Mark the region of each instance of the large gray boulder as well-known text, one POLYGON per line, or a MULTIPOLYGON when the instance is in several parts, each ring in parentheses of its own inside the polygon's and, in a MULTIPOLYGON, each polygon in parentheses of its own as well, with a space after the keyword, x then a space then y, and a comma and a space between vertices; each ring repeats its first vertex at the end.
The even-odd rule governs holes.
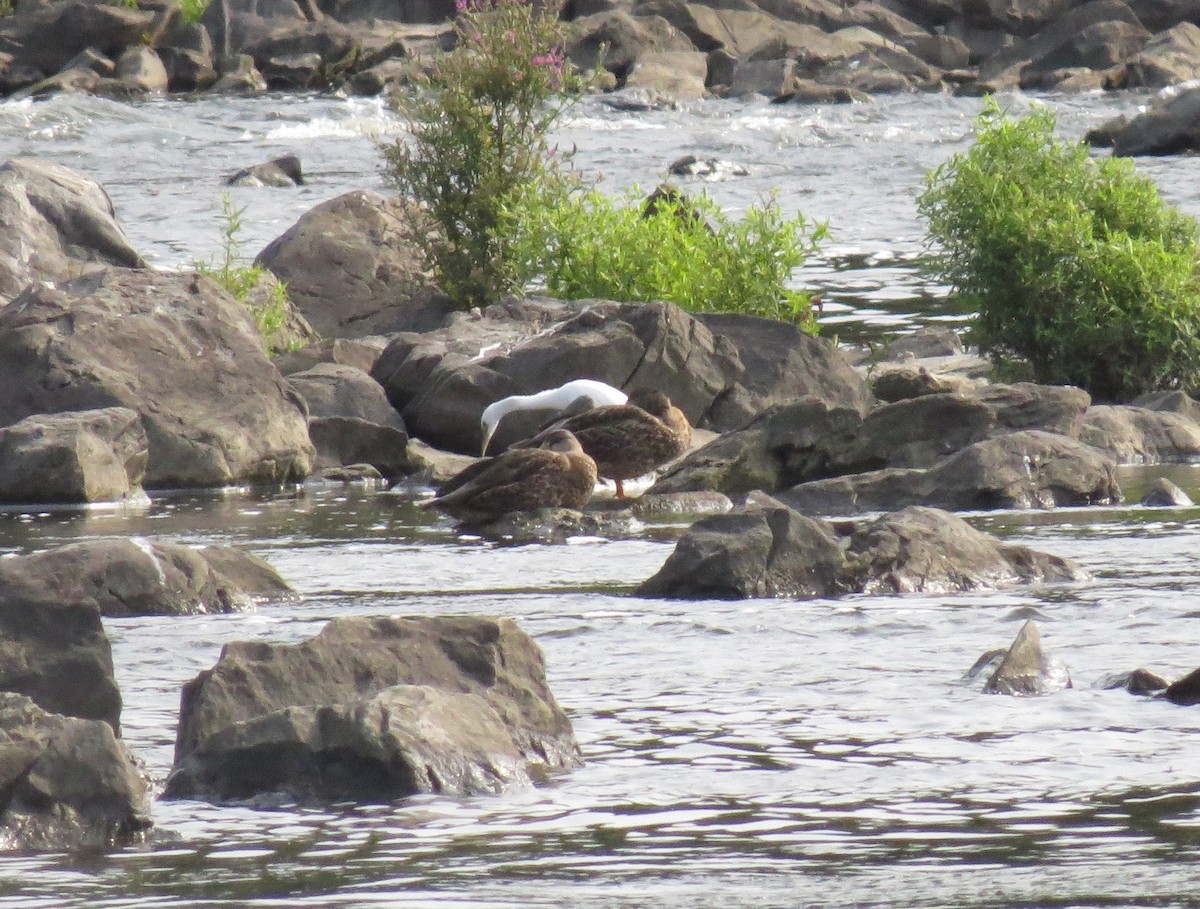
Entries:
POLYGON ((678 100, 695 100, 707 96, 706 83, 709 67, 707 55, 697 51, 645 52, 635 61, 624 82, 626 89, 640 89, 662 93, 678 100))
POLYGON ((133 45, 123 52, 116 61, 116 77, 123 86, 133 93, 148 94, 164 94, 169 88, 169 76, 163 61, 153 49, 144 45, 133 45))
POLYGON ((801 484, 777 494, 781 501, 804 512, 819 514, 851 514, 921 505, 952 510, 974 510, 1115 504, 1122 499, 1115 477, 1115 461, 1093 447, 1065 437, 1034 430, 1005 435, 971 444, 930 469, 890 468, 801 484))
MULTIPOLYGON (((820 83, 862 93, 877 94, 931 90, 941 85, 942 72, 901 47, 867 32, 864 43, 872 42, 865 49, 849 58, 828 63, 813 75, 820 83)), ((839 37, 860 29, 845 29, 838 33, 839 37)))
POLYGON ((12 424, 29 416, 119 406, 138 412, 148 441, 145 488, 211 487, 250 482, 275 483, 301 479, 310 473, 313 455, 302 405, 263 352, 260 338, 249 313, 211 279, 195 275, 154 273, 113 268, 53 287, 33 286, 0 313, 0 385, 9 390, 0 402, 0 425, 12 424))
POLYGON ((1182 415, 1191 421, 1200 424, 1200 403, 1182 391, 1169 391, 1152 392, 1142 395, 1130 402, 1131 406, 1145 408, 1150 410, 1175 413, 1182 415))
POLYGON ((413 235, 413 217, 407 202, 368 191, 354 191, 327 201, 306 212, 299 221, 260 252, 254 263, 268 269, 287 285, 288 295, 317 333, 324 337, 355 337, 412 330, 424 331, 442 325, 452 308, 449 300, 427 287, 422 252, 413 235))
POLYGON ((0 430, 0 502, 14 504, 113 502, 144 499, 142 484, 148 457, 148 442, 138 412, 126 407, 111 407, 94 410, 30 416, 0 430))
POLYGON ((1021 384, 990 385, 953 392, 932 393, 879 406, 864 418, 850 407, 832 407, 812 397, 766 410, 740 430, 726 433, 667 468, 653 488, 655 492, 711 490, 733 495, 756 489, 773 492, 809 481, 888 468, 929 468, 976 441, 1033 429, 1065 435, 1077 434, 1091 398, 1078 388, 1021 384))
POLYGON ((979 79, 1001 85, 1019 81, 1023 70, 1029 69, 1045 72, 1058 68, 1077 66, 1092 68, 1112 65, 1115 53, 1102 37, 1103 33, 1093 34, 1097 27, 1123 23, 1130 28, 1114 37, 1132 55, 1150 37, 1124 0, 1091 0, 1068 10, 1062 0, 1048 0, 1059 4, 1061 14, 1039 23, 1035 34, 995 53, 979 66, 979 79))
POLYGON ((637 588, 640 596, 691 599, 769 597, 805 598, 835 596, 850 593, 941 593, 999 587, 1017 583, 1082 580, 1087 575, 1075 563, 1019 546, 1005 544, 975 529, 956 516, 928 508, 910 508, 884 516, 854 529, 848 537, 840 537, 832 526, 774 502, 736 513, 701 519, 683 536, 661 570, 637 588))
POLYGON ((705 416, 705 426, 723 432, 740 428, 767 408, 811 395, 833 407, 844 407, 866 414, 872 403, 872 396, 866 381, 851 365, 842 351, 828 340, 810 335, 793 324, 742 314, 701 314, 696 317, 715 335, 733 344, 742 368, 705 416))
POLYGON ((685 52, 700 49, 684 34, 659 15, 634 16, 626 9, 611 9, 578 18, 571 24, 566 47, 567 56, 577 66, 586 71, 600 64, 620 80, 631 70, 644 54, 668 52, 685 52))
POLYGON ((95 269, 111 265, 140 269, 148 266, 131 246, 116 219, 111 199, 101 185, 66 166, 19 157, 0 165, 0 234, 0 306, 9 302, 33 282, 66 280, 95 269))
POLYGON ((1200 148, 1200 87, 1192 86, 1154 100, 1146 110, 1129 119, 1105 126, 1102 131, 1113 147, 1113 154, 1119 156, 1163 155, 1180 154, 1200 148))
POLYGON ((288 381, 307 404, 309 432, 317 451, 317 468, 369 464, 376 468, 382 476, 390 479, 409 473, 410 465, 407 450, 408 437, 402 418, 389 402, 381 386, 365 372, 350 366, 322 362, 307 370, 290 375, 288 381))
POLYGON ((662 470, 648 494, 708 491, 736 495, 756 490, 774 492, 829 474, 829 440, 850 436, 863 421, 857 409, 829 405, 817 398, 809 396, 794 402, 769 408, 741 429, 720 435, 662 470))
POLYGON ((45 76, 56 73, 81 53, 93 48, 109 55, 116 50, 138 45, 157 32, 161 20, 154 10, 81 0, 25 0, 13 6, 12 14, 0 20, 0 46, 13 54, 20 65, 32 67, 45 76))
POLYGON ((1085 416, 1079 436, 1080 440, 1108 454, 1121 464, 1153 464, 1157 463, 1193 461, 1200 456, 1200 424, 1181 413, 1124 405, 1098 405, 1090 408, 1085 416))
POLYGON ((1153 36, 1127 65, 1125 84, 1127 88, 1160 88, 1190 81, 1200 77, 1200 28, 1192 21, 1179 21, 1171 27, 1153 36))
POLYGON ((0 852, 97 850, 130 845, 143 840, 151 825, 148 784, 124 745, 106 721, 65 716, 44 710, 26 696, 0 691, 0 837, 0 852))
POLYGON ((1087 393, 1077 388, 1020 383, 1011 385, 987 385, 956 393, 925 395, 876 408, 846 439, 830 439, 828 475, 839 475, 889 467, 929 467, 971 443, 1017 431, 1037 430, 1069 436, 1076 435, 1091 399, 1087 393))
POLYGON ((166 788, 167 797, 193 797, 219 802, 271 797, 311 803, 347 800, 387 801, 421 792, 462 796, 526 785, 582 763, 571 725, 546 685, 543 658, 537 645, 510 619, 441 616, 405 618, 335 618, 315 637, 299 644, 237 643, 226 645, 217 664, 184 687, 173 769, 166 788))
MULTIPOLYGON (((521 315, 529 303, 508 303, 516 329, 503 320, 479 320, 509 326, 509 333, 469 334, 470 342, 464 349, 462 320, 431 336, 397 338, 373 368, 372 375, 381 382, 412 435, 441 449, 476 454, 481 442, 479 419, 486 406, 505 397, 555 388, 576 378, 598 379, 627 392, 653 388, 664 392, 695 426, 720 431, 737 428, 761 409, 810 394, 832 403, 864 408, 868 395, 865 384, 826 340, 808 338, 786 325, 754 318, 716 320, 710 329, 708 317, 696 317, 669 303, 627 304, 588 300, 556 308, 552 301, 535 306, 534 313, 558 315, 562 322, 520 326, 521 315), (780 341, 766 339, 772 329, 779 331, 780 341)), ((516 440, 497 432, 496 441, 500 447, 516 440)))

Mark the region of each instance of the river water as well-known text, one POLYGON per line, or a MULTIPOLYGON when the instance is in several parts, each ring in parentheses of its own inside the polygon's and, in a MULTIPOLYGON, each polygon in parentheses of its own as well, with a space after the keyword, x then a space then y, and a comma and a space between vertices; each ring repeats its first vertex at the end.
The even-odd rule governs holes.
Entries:
MULTIPOLYGON (((331 617, 361 613, 514 615, 546 652, 550 684, 574 723, 587 765, 541 789, 476 799, 419 798, 391 805, 267 811, 183 801, 155 802, 156 843, 103 856, 34 855, 0 857, 0 909, 199 907, 386 907, 1196 906, 1200 885, 1200 712, 1097 687, 1105 676, 1143 666, 1173 678, 1200 665, 1199 510, 1126 508, 969 515, 978 527, 1082 562, 1095 581, 964 595, 689 603, 641 600, 629 592, 662 564, 680 527, 656 525, 634 540, 579 539, 562 546, 487 544, 413 508, 418 489, 379 491, 314 486, 278 492, 159 497, 146 509, 0 513, 0 553, 24 553, 83 538, 132 535, 189 543, 238 543, 267 558, 300 591, 299 599, 237 615, 107 620, 124 700, 124 737, 159 782, 169 771, 181 684, 214 663, 224 641, 306 639, 331 617), (1007 645, 1029 617, 1072 672, 1075 688, 1039 699, 985 696, 962 676, 983 651, 1007 645)), ((829 333, 883 333, 958 314, 914 266, 923 244, 913 199, 926 169, 967 144, 978 101, 919 95, 842 108, 782 108, 714 103, 635 115, 586 101, 559 137, 608 186, 653 185, 670 161, 689 153, 742 165, 748 174, 702 184, 719 201, 735 210, 774 190, 783 206, 830 222, 835 238, 796 280, 827 293, 829 333)), ((382 188, 375 142, 399 134, 395 120, 374 100, 306 97, 130 104, 63 96, 38 104, 0 103, 0 158, 28 155, 64 162, 93 176, 107 187, 134 245, 158 267, 179 267, 214 254, 220 245, 221 176, 282 153, 298 153, 312 182, 297 190, 236 188, 230 193, 244 212, 243 249, 251 256, 316 203, 354 188, 382 188)), ((1069 136, 1145 102, 1141 96, 1049 98, 1069 136)), ((1196 160, 1172 158, 1145 163, 1173 202, 1200 210, 1196 160)), ((1159 469, 1200 499, 1200 471, 1184 466, 1159 469)), ((1122 480, 1133 502, 1149 471, 1128 469, 1122 480)))

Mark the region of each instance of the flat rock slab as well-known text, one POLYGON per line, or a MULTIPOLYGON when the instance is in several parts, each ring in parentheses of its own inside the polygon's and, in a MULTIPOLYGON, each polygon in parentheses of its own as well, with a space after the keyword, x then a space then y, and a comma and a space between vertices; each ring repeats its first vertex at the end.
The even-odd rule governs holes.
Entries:
POLYGON ((216 665, 184 686, 174 765, 165 795, 218 802, 276 798, 314 804, 343 800, 386 801, 422 792, 462 796, 526 785, 582 763, 570 722, 547 687, 542 655, 535 643, 510 619, 444 616, 333 619, 316 637, 297 644, 235 642, 225 646, 216 665))
POLYGON ((1079 436, 1080 440, 1105 452, 1121 464, 1154 464, 1166 462, 1188 462, 1200 457, 1200 425, 1189 414, 1125 405, 1092 406, 1087 412, 1079 436))
POLYGON ((661 570, 638 588, 637 595, 678 599, 733 599, 757 597, 806 598, 835 596, 852 593, 943 593, 993 588, 1022 583, 1078 581, 1088 575, 1075 563, 1020 546, 1006 544, 973 528, 957 516, 932 509, 914 507, 870 521, 843 537, 832 525, 759 497, 761 504, 741 512, 701 519, 682 537, 661 570))
POLYGON ((1064 436, 1034 430, 1007 434, 970 444, 929 469, 892 468, 804 483, 776 494, 780 501, 809 514, 856 514, 917 505, 954 510, 1016 509, 1118 504, 1122 499, 1112 458, 1093 447, 1064 436))

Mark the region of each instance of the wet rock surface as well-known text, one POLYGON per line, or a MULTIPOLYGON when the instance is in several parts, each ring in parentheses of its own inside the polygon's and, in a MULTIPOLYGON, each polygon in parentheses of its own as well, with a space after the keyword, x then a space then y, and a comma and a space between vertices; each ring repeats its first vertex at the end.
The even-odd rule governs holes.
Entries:
POLYGON ((0 851, 59 851, 98 850, 127 846, 143 841, 151 825, 149 787, 141 771, 108 722, 62 715, 44 710, 26 696, 0 691, 0 844, 0 851))
POLYGON ((582 763, 569 721, 547 687, 541 651, 509 618, 441 617, 334 619, 315 637, 299 644, 237 643, 226 645, 217 664, 185 686, 173 769, 165 794, 216 801, 280 798, 314 804, 341 800, 386 801, 423 791, 464 796, 523 786, 582 763))
POLYGON ((0 579, 13 591, 21 591, 20 601, 33 611, 59 600, 74 610, 94 610, 104 616, 220 614, 250 608, 257 599, 278 599, 292 595, 292 589, 266 561, 238 548, 223 545, 195 548, 165 541, 152 542, 128 539, 77 542, 0 562, 0 579))
POLYGON ((1012 644, 1000 659, 999 663, 987 680, 983 689, 985 693, 1021 696, 1042 695, 1072 687, 1069 671, 1063 662, 1049 654, 1043 647, 1038 626, 1032 621, 1025 621, 1012 644))
POLYGON ((1010 546, 976 530, 954 515, 928 508, 909 508, 855 527, 848 535, 840 535, 832 524, 759 500, 763 504, 735 513, 700 520, 682 537, 660 571, 637 588, 640 596, 690 599, 768 597, 804 598, 859 593, 945 592, 991 588, 1017 583, 1076 581, 1088 576, 1072 562, 1018 546, 1010 546))

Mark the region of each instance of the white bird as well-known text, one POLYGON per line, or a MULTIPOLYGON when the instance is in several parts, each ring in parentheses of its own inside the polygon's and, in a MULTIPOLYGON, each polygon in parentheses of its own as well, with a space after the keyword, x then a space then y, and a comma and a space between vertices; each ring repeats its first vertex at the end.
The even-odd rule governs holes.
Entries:
POLYGON ((596 406, 627 403, 627 395, 618 389, 603 382, 589 379, 578 379, 570 381, 559 387, 527 395, 513 395, 492 403, 483 411, 480 422, 483 441, 481 454, 486 455, 490 440, 504 416, 514 411, 537 409, 565 409, 581 398, 587 398, 596 406))

